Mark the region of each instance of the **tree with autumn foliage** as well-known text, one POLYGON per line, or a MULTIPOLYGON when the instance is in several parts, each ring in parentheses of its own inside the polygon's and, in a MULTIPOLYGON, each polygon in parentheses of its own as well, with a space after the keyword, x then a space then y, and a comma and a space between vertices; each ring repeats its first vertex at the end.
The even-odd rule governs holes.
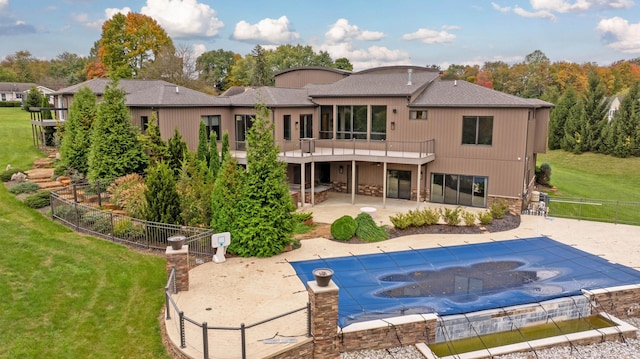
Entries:
MULTIPOLYGON (((112 78, 135 78, 145 65, 160 55, 164 51, 174 53, 175 49, 172 41, 163 28, 152 18, 142 14, 130 12, 126 15, 118 13, 103 24, 97 59, 107 70, 107 75, 112 78)), ((98 64, 91 64, 88 68, 98 71, 102 66, 98 64)))

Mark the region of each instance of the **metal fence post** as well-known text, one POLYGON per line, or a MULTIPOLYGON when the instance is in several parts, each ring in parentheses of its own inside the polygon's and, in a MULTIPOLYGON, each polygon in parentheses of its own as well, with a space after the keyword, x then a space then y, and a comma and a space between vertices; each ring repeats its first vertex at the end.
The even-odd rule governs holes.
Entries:
POLYGON ((203 336, 203 357, 204 359, 208 359, 209 357, 208 343, 208 339, 207 322, 203 322, 202 324, 203 336))
POLYGON ((240 329, 241 331, 241 343, 242 359, 246 359, 246 335, 245 331, 246 331, 244 322, 243 324, 242 322, 240 329))
POLYGON ((617 224, 618 217, 619 205, 619 201, 616 201, 616 208, 614 220, 614 224, 617 224))
POLYGON ((76 231, 79 231, 80 225, 80 217, 78 209, 78 203, 76 202, 74 202, 74 207, 76 220, 75 223, 76 227, 76 231))
POLYGON ((184 313, 183 311, 179 311, 179 315, 180 333, 181 347, 182 349, 186 348, 185 326, 184 321, 184 313))
POLYGON ((77 186, 75 182, 72 187, 73 191, 73 196, 75 204, 76 203, 78 202, 77 199, 77 190, 76 186, 77 186))
POLYGON ((50 199, 51 213, 51 217, 52 221, 55 220, 55 212, 54 197, 55 199, 53 192, 50 192, 50 199))
POLYGON ((307 337, 311 337, 312 336, 311 329, 311 303, 309 302, 307 302, 307 337))
POLYGON ((99 180, 96 180, 97 192, 98 197, 97 199, 98 203, 98 207, 102 207, 101 200, 101 189, 99 180))
POLYGON ((583 200, 584 199, 580 198, 579 208, 578 215, 578 219, 581 220, 581 216, 582 204, 583 200))
POLYGON ((170 311, 170 304, 169 293, 166 291, 169 289, 165 290, 165 296, 166 314, 166 318, 167 320, 171 320, 170 311))

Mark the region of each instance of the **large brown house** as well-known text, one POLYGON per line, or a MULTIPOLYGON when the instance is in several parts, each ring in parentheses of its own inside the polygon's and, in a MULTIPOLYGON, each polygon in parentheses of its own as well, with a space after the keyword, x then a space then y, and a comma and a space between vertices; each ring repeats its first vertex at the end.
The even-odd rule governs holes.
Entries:
MULTIPOLYGON (((288 164, 288 175, 292 188, 306 188, 302 201, 317 203, 325 190, 351 193, 354 204, 356 193, 380 197, 383 205, 388 197, 486 208, 493 200, 504 198, 517 209, 528 201, 534 184, 536 154, 546 152, 549 116, 552 104, 540 100, 520 98, 459 80, 444 80, 432 69, 414 66, 395 66, 370 69, 354 73, 326 68, 304 68, 292 69, 276 74, 276 87, 232 88, 221 96, 214 97, 162 81, 121 80, 120 84, 125 90, 133 122, 143 128, 154 111, 157 115, 162 136, 168 140, 176 128, 193 151, 197 146, 199 125, 202 121, 219 136, 228 131, 234 154, 241 164, 245 161, 246 137, 257 103, 265 104, 270 110, 281 160, 288 164)), ((72 95, 82 86, 90 86, 99 97, 107 81, 99 78, 57 92, 59 107, 68 106, 72 95)))

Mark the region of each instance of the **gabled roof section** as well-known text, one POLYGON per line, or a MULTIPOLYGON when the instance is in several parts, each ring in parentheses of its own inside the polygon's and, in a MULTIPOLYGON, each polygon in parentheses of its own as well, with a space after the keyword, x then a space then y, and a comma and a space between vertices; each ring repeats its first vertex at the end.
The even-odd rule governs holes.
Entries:
MULTIPOLYGON (((220 106, 229 105, 228 99, 224 97, 216 97, 184 87, 160 80, 138 80, 122 79, 118 81, 118 86, 124 90, 126 94, 126 105, 132 107, 188 107, 211 106, 220 106)), ((112 80, 103 78, 89 80, 57 91, 53 95, 73 95, 79 91, 81 87, 88 87, 92 92, 98 96, 103 96, 106 85, 112 80)))
POLYGON ((36 87, 36 89, 39 85, 34 83, 30 83, 10 82, 0 82, 0 92, 22 92, 30 90, 32 87, 36 87))
POLYGON ((532 107, 536 108, 545 107, 553 107, 553 104, 537 99, 528 99, 504 93, 461 80, 446 80, 438 79, 430 84, 423 93, 414 100, 409 106, 412 107, 532 107))
POLYGON ((318 66, 305 66, 301 67, 296 67, 283 70, 278 72, 273 75, 277 76, 290 72, 302 70, 315 70, 331 72, 342 75, 348 75, 352 73, 351 71, 326 67, 318 66))
POLYGON ((439 77, 439 72, 433 69, 415 66, 388 66, 360 71, 332 84, 308 86, 310 97, 370 97, 379 96, 406 97, 413 96, 419 93, 430 83, 439 77))
POLYGON ((286 88, 268 87, 266 86, 247 90, 242 93, 228 97, 231 104, 231 106, 244 107, 255 107, 256 104, 260 103, 264 104, 268 107, 303 107, 316 106, 309 98, 306 89, 298 89, 286 88))

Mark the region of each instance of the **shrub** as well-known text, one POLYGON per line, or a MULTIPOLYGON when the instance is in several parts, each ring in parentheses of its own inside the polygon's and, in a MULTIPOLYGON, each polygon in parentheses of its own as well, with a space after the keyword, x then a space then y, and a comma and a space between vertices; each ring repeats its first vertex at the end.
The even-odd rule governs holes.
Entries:
POLYGON ((69 223, 73 224, 77 224, 79 220, 87 211, 86 207, 72 205, 68 205, 56 205, 54 211, 55 216, 69 223))
POLYGON ((465 226, 470 227, 474 226, 475 224, 476 215, 472 212, 464 210, 461 213, 462 218, 465 224, 465 226))
POLYGON ((426 218, 422 215, 420 210, 409 210, 407 214, 409 219, 410 224, 411 226, 420 227, 425 225, 426 223, 426 218))
POLYGON ((313 219, 313 213, 309 212, 293 212, 292 215, 295 222, 304 222, 313 219))
POLYGON ((426 225, 433 225, 438 223, 440 218, 440 215, 436 210, 428 208, 420 211, 420 216, 423 217, 424 223, 426 225))
POLYGON ((375 242, 385 240, 388 238, 388 234, 384 227, 385 226, 378 226, 373 219, 370 214, 366 213, 361 213, 356 216, 355 221, 357 225, 355 235, 360 239, 367 242, 375 242))
POLYGON ((487 211, 478 212, 477 215, 478 221, 479 219, 480 224, 485 225, 491 224, 493 219, 493 217, 491 211, 487 211))
POLYGON ((36 209, 45 207, 50 205, 50 191, 42 191, 35 194, 29 196, 24 199, 24 203, 31 208, 36 208, 36 209))
POLYGON ((145 218, 147 207, 147 202, 144 193, 147 188, 143 177, 137 174, 130 174, 117 179, 107 188, 107 192, 111 194, 110 202, 119 208, 125 210, 129 216, 141 219, 145 218))
POLYGON ((540 165, 542 166, 536 167, 535 174, 536 182, 541 185, 545 186, 549 186, 550 182, 551 171, 551 167, 549 163, 544 163, 540 165))
POLYGON ((82 216, 81 221, 82 225, 86 228, 102 234, 109 234, 112 230, 112 225, 111 218, 108 212, 101 212, 92 212, 82 216))
POLYGON ((9 190, 10 193, 14 194, 29 193, 33 193, 37 191, 39 187, 38 184, 31 182, 22 182, 11 188, 9 190))
POLYGON ((13 174, 20 172, 23 172, 19 169, 15 168, 10 168, 0 173, 0 180, 1 178, 2 182, 6 182, 10 181, 13 174))
POLYGON ((332 223, 330 229, 331 234, 335 239, 340 240, 346 241, 351 239, 355 235, 357 227, 357 224, 354 218, 348 215, 346 215, 339 218, 332 223))
POLYGON ((446 224, 451 226, 455 226, 459 224, 461 220, 461 216, 462 208, 459 206, 454 209, 444 208, 444 210, 440 209, 439 210, 442 217, 446 224))
POLYGON ((144 236, 145 230, 143 226, 139 226, 135 224, 128 218, 122 218, 114 224, 113 229, 114 235, 117 237, 126 239, 133 238, 140 238, 144 236))
POLYGON ((500 219, 504 217, 504 216, 507 212, 509 208, 509 206, 507 202, 503 199, 499 199, 499 200, 493 202, 490 207, 490 211, 493 217, 493 218, 500 219))
POLYGON ((402 230, 407 228, 412 225, 411 217, 407 214, 399 213, 393 216, 390 216, 390 220, 394 227, 402 230))

